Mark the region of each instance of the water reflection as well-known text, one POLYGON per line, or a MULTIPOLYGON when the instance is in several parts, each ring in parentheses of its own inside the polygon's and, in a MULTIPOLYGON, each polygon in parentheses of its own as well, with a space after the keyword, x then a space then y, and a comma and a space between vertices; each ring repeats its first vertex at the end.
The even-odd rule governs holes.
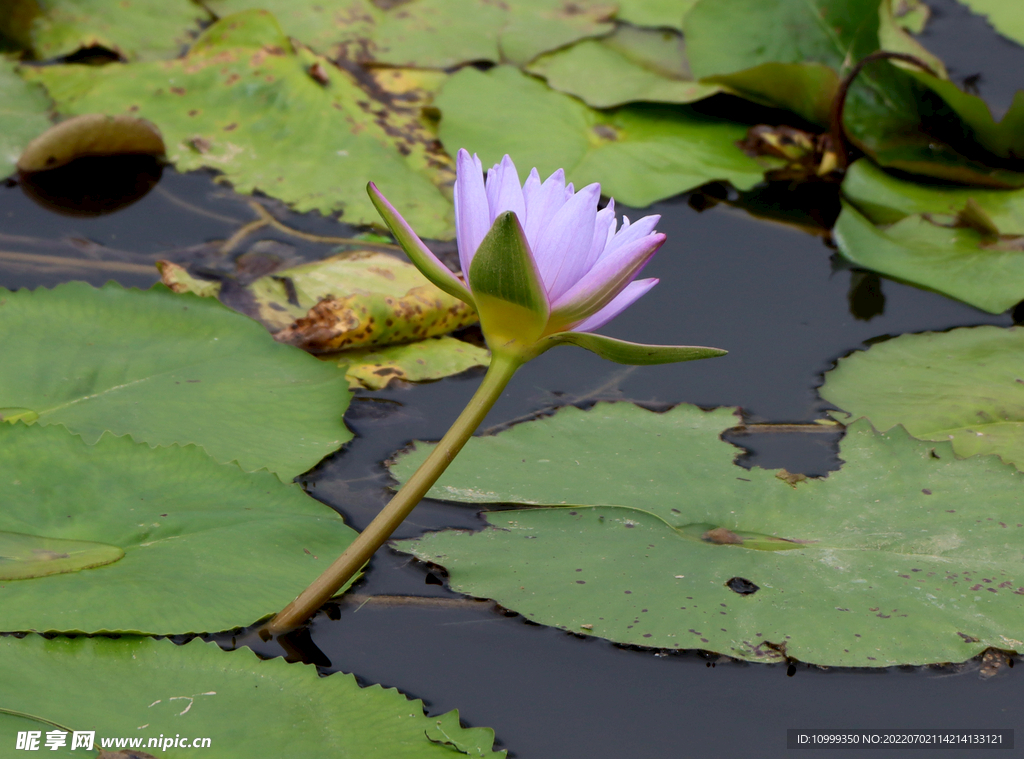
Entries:
POLYGON ((66 216, 89 217, 106 215, 128 207, 147 195, 160 180, 163 169, 162 160, 149 156, 127 155, 122 156, 88 157, 79 158, 59 168, 21 175, 18 182, 24 194, 45 209, 66 216))

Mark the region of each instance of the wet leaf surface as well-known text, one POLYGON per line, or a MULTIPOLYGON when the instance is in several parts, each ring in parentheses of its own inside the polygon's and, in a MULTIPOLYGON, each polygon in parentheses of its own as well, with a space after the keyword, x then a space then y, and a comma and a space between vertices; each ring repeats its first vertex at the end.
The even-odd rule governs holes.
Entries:
POLYGON ((682 34, 664 29, 638 29, 622 25, 613 33, 599 39, 587 39, 567 48, 543 55, 526 67, 526 71, 544 78, 550 87, 577 97, 595 108, 608 108, 638 101, 680 103, 689 103, 708 97, 722 90, 721 86, 700 84, 694 81, 686 61, 682 34))
POLYGON ((124 557, 124 552, 118 547, 95 542, 58 539, 13 532, 0 532, 0 580, 18 580, 79 571, 113 563, 124 557))
MULTIPOLYGON (((474 439, 429 494, 434 498, 475 503, 528 504, 536 508, 486 513, 490 526, 479 532, 445 531, 398 544, 401 549, 447 569, 452 590, 494 600, 534 621, 638 646, 708 650, 751 661, 782 661, 789 657, 814 664, 871 667, 968 659, 988 647, 1015 648, 1022 619, 1018 597, 1024 590, 1018 559, 1024 538, 1017 506, 1023 486, 1020 473, 991 456, 958 461, 947 444, 917 442, 900 429, 879 435, 864 421, 849 428, 840 446, 841 469, 827 477, 790 483, 763 469, 741 470, 733 464, 737 450, 717 437, 739 421, 730 408, 706 412, 685 404, 659 415, 628 404, 599 404, 587 412, 570 408, 490 437, 474 439), (736 591, 736 577, 759 587, 753 594, 736 591)), ((412 454, 401 457, 392 471, 403 481, 431 447, 419 444, 412 454)))
POLYGON ((126 290, 112 283, 99 290, 82 283, 69 283, 50 290, 0 291, 0 341, 4 346, 4 360, 0 365, 0 406, 31 409, 41 425, 61 424, 93 444, 105 430, 156 446, 196 443, 221 462, 237 461, 246 471, 267 468, 288 480, 311 467, 352 437, 341 420, 350 396, 342 373, 300 351, 275 343, 261 326, 210 299, 174 294, 162 288, 146 291, 126 290))
POLYGON ((914 436, 925 440, 950 441, 957 455, 996 454, 1009 463, 1024 469, 1024 381, 1018 359, 1024 347, 1024 328, 975 327, 952 330, 947 333, 929 333, 900 336, 842 358, 835 369, 825 375, 825 383, 820 392, 824 398, 855 417, 865 416, 880 430, 902 425, 914 436))
POLYGON ((964 4, 970 7, 974 12, 986 16, 991 24, 999 33, 1020 44, 1024 45, 1024 7, 1012 2, 1005 2, 1005 0, 963 0, 964 4))
POLYGON ((1024 248, 1019 237, 992 237, 971 226, 960 223, 946 226, 923 215, 908 216, 884 229, 875 226, 847 203, 837 220, 833 235, 839 249, 845 257, 859 266, 951 296, 990 313, 1002 313, 1024 299, 1024 248))
POLYGON ((176 57, 198 33, 201 23, 209 20, 209 15, 197 4, 183 0, 121 0, 117 3, 97 3, 86 0, 39 0, 40 14, 33 22, 31 29, 32 48, 37 58, 48 59, 66 56, 80 50, 95 47, 105 48, 128 60, 156 60, 176 57))
POLYGON ((553 91, 512 67, 501 66, 484 73, 468 67, 451 77, 434 101, 443 114, 439 132, 445 147, 453 151, 460 147, 479 153, 485 166, 498 162, 504 153, 512 154, 525 175, 535 165, 543 178, 563 166, 567 179, 579 186, 600 181, 603 193, 622 203, 640 207, 716 179, 727 180, 740 189, 748 189, 761 181, 765 167, 743 153, 735 143, 744 136, 745 128, 739 124, 698 114, 690 110, 656 105, 628 106, 607 113, 590 109, 572 97, 553 91))
POLYGON ((161 134, 155 126, 146 120, 124 115, 83 114, 64 121, 50 128, 32 140, 18 159, 17 168, 22 172, 28 173, 49 170, 65 165, 78 158, 121 155, 139 155, 162 156, 166 150, 161 134))
POLYGON ((129 113, 153 121, 164 135, 169 160, 182 171, 209 168, 222 172, 239 193, 260 191, 290 203, 299 211, 342 212, 346 223, 379 225, 379 219, 366 195, 365 186, 371 178, 387 191, 389 198, 423 236, 439 238, 451 235, 451 205, 439 188, 451 180, 450 159, 437 149, 434 137, 419 119, 419 109, 395 108, 383 91, 367 92, 352 75, 301 48, 295 49, 269 13, 252 11, 222 20, 205 31, 182 60, 97 67, 74 65, 33 69, 30 78, 44 83, 62 113, 129 113), (311 73, 311 67, 319 65, 331 75, 325 84, 311 73))
MULTIPOLYGON (((107 435, 91 446, 59 426, 0 425, 0 459, 5 476, 0 482, 0 496, 4 504, 0 530, 51 539, 43 551, 76 555, 71 541, 103 544, 91 550, 104 551, 105 565, 15 580, 5 576, 3 631, 132 632, 161 635, 221 630, 249 624, 280 609, 294 597, 296 589, 313 579, 356 535, 332 510, 304 494, 297 485, 286 485, 270 473, 244 474, 236 465, 220 465, 195 446, 158 448, 107 435)), ((12 541, 0 540, 0 552, 12 541)), ((23 549, 37 547, 22 540, 23 549)))
MULTIPOLYGON (((3 706, 82 730, 95 730, 97 739, 122 737, 210 737, 210 745, 202 749, 159 749, 157 756, 177 756, 196 751, 214 759, 263 756, 291 756, 309 759, 344 756, 397 759, 443 758, 454 756, 452 749, 429 739, 442 727, 453 743, 473 750, 471 755, 498 759, 506 753, 492 751, 493 731, 485 728, 461 728, 457 711, 428 719, 419 700, 411 700, 392 688, 360 687, 353 675, 339 673, 321 678, 312 665, 288 664, 280 658, 264 661, 248 650, 223 652, 215 644, 194 640, 180 647, 168 640, 83 638, 46 640, 38 636, 0 639, 0 672, 5 681, 23 683, 17 691, 6 694, 3 706), (83 693, 102 693, 104 698, 82 698, 83 693), (59 679, 62 688, 51 687, 59 679)), ((40 729, 39 724, 0 713, 0 734, 6 745, 14 746, 17 730, 40 729)))
POLYGON ((375 3, 370 0, 333 0, 297 3, 290 0, 212 0, 208 6, 221 15, 259 7, 277 14, 287 34, 334 58, 420 68, 448 68, 472 61, 510 62, 523 65, 544 52, 570 44, 582 38, 602 35, 612 30, 610 21, 617 4, 594 1, 568 2, 561 0, 518 0, 514 3, 494 3, 483 0, 413 0, 397 3, 375 3))
POLYGON ((969 200, 974 200, 1003 235, 1024 235, 1024 190, 1005 190, 937 184, 926 184, 908 181, 886 172, 868 160, 858 160, 849 167, 842 184, 843 195, 864 215, 876 224, 891 224, 914 214, 927 214, 936 221, 943 223, 953 223, 956 217, 966 206, 969 200))
POLYGON ((48 114, 51 105, 44 91, 39 85, 26 82, 16 73, 16 64, 0 56, 0 176, 6 177, 14 171, 16 163, 24 148, 31 140, 50 126, 48 114))

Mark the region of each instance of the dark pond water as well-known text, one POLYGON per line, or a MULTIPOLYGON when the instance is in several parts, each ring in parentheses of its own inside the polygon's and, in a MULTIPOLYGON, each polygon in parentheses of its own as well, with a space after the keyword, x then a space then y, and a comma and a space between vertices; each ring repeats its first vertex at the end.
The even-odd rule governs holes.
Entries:
MULTIPOLYGON (((423 699, 432 715, 458 707, 466 724, 491 726, 512 755, 534 759, 649 757, 784 757, 787 728, 1024 728, 1024 668, 982 678, 978 661, 950 667, 862 671, 742 664, 692 652, 670 654, 628 649, 527 623, 520 617, 451 593, 425 567, 387 549, 376 556, 354 595, 316 618, 308 635, 292 642, 290 654, 423 699)), ((660 213, 668 241, 644 275, 661 277, 661 285, 604 330, 617 337, 648 342, 715 345, 731 352, 723 359, 674 366, 623 368, 571 347, 552 351, 523 369, 484 423, 492 429, 563 405, 622 399, 659 409, 680 402, 741 407, 748 426, 730 433, 741 464, 823 475, 837 468, 837 432, 766 428, 765 423, 805 423, 824 416, 828 408, 815 391, 837 358, 890 335, 981 324, 1011 325, 1012 315, 992 316, 939 295, 847 268, 819 233, 752 216, 743 206, 763 215, 783 216, 786 206, 826 219, 836 206, 835 187, 806 187, 796 202, 784 187, 718 204, 716 188, 627 214, 660 213)), ((0 284, 7 288, 49 286, 72 278, 147 287, 158 279, 151 262, 164 257, 244 280, 274 264, 323 257, 331 248, 266 229, 244 240, 231 256, 218 256, 216 245, 255 217, 248 203, 202 173, 189 175, 132 163, 96 163, 40 188, 0 187, 0 284), (123 209, 97 216, 68 213, 70 205, 108 211, 111 196, 131 198, 150 191, 123 209)), ((438 439, 474 390, 481 374, 472 372, 445 381, 358 395, 346 417, 357 438, 302 479, 309 492, 340 511, 353 526, 361 530, 386 502, 390 480, 381 463, 413 439, 438 439)), ((996 111, 1006 108, 1024 65, 1024 50, 994 35, 985 22, 951 1, 941 0, 924 40, 960 78, 982 71, 978 86, 996 111)), ((398 535, 410 536, 445 527, 481 526, 476 509, 428 501, 420 505, 398 535)), ((288 224, 314 234, 346 236, 353 231, 320 216, 290 216, 288 224)), ((248 637, 239 641, 275 656, 283 649, 248 637)), ((954 756, 988 755, 961 749, 954 756)))

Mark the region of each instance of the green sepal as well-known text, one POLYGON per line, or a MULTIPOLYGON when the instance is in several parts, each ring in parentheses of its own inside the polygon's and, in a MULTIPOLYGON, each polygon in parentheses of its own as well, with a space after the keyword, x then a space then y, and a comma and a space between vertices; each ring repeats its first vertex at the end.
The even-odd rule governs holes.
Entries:
POLYGON ((373 182, 367 184, 367 192, 373 204, 395 238, 410 260, 429 281, 443 291, 471 305, 475 305, 474 299, 468 288, 450 271, 446 268, 426 246, 405 220, 380 192, 373 182))
POLYGON ((639 365, 650 365, 681 362, 723 356, 727 351, 715 348, 696 346, 679 346, 639 344, 592 333, 580 332, 560 332, 544 338, 536 343, 535 350, 531 358, 557 345, 570 344, 587 349, 603 358, 620 364, 639 365))
POLYGON ((550 306, 541 278, 521 224, 513 212, 508 211, 498 216, 473 257, 468 277, 485 337, 492 351, 520 354, 531 346, 544 333, 550 314, 550 306))

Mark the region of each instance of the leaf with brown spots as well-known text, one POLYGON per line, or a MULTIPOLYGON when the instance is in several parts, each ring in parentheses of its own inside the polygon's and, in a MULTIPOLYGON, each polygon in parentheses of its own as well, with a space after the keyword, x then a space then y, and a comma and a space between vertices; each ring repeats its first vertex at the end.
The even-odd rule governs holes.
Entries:
MULTIPOLYGON (((449 238, 453 232, 450 161, 440 149, 429 123, 419 118, 419 109, 425 95, 408 89, 393 96, 362 70, 344 70, 303 48, 294 46, 269 13, 250 11, 223 19, 205 30, 182 60, 121 66, 52 66, 32 70, 27 77, 44 83, 62 114, 129 112, 155 123, 165 138, 168 159, 180 170, 215 169, 241 193, 260 191, 293 205, 299 211, 317 210, 324 214, 341 213, 346 223, 381 224, 364 188, 374 180, 422 237, 449 238), (328 76, 325 84, 309 74, 318 65, 328 76)), ((421 79, 420 89, 428 87, 427 79, 421 79)))

